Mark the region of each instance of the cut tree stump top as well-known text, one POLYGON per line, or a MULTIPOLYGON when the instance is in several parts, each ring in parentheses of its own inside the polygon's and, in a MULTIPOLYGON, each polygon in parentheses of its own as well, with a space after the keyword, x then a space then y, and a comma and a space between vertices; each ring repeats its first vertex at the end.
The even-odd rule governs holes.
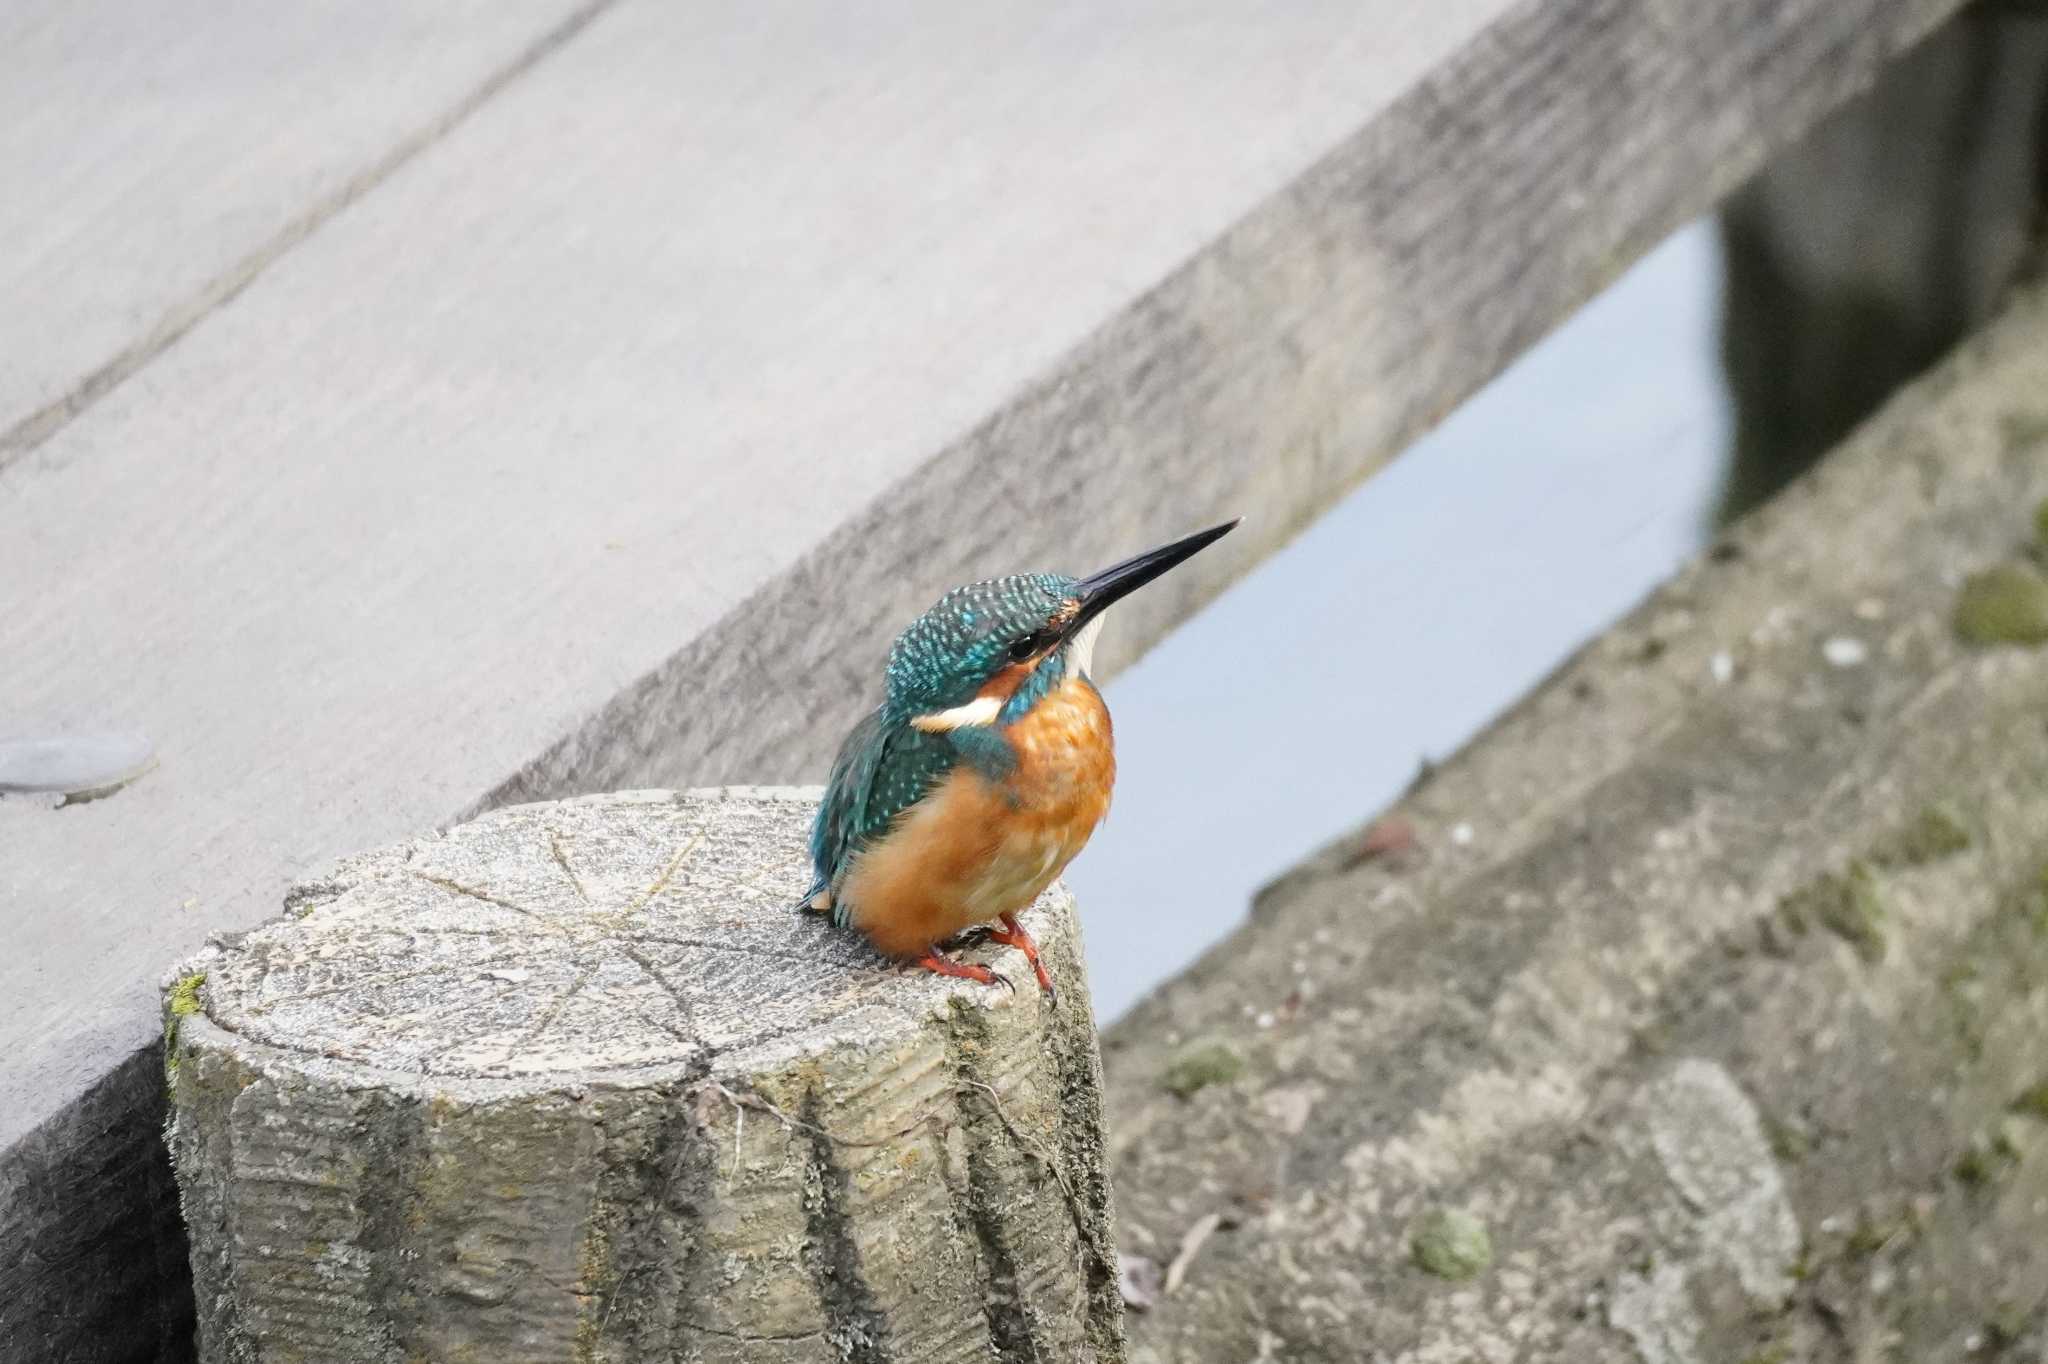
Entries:
MULTIPOLYGON (((570 1086, 613 1072, 665 1066, 700 1073, 744 1071, 768 1061, 771 1049, 814 1049, 833 1034, 873 1036, 912 1028, 955 995, 988 996, 989 987, 897 968, 821 917, 791 908, 810 882, 806 843, 815 790, 730 788, 721 791, 622 793, 504 810, 444 833, 347 859, 323 879, 297 886, 286 901, 292 913, 211 951, 185 969, 203 975, 207 1019, 242 1039, 287 1051, 445 1081, 517 1080, 570 1086)), ((975 955, 1017 959, 1005 972, 1028 984, 1020 953, 989 947, 975 955)), ((1041 904, 1025 915, 1044 933, 1052 912, 1041 904)))

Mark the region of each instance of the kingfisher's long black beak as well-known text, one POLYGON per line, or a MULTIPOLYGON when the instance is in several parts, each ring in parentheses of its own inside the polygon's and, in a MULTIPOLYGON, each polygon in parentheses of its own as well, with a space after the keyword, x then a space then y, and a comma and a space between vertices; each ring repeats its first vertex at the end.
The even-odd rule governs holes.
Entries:
POLYGON ((1063 632, 1070 637, 1115 602, 1185 561, 1235 528, 1243 518, 1236 518, 1228 522, 1132 557, 1081 580, 1073 592, 1081 608, 1063 632))

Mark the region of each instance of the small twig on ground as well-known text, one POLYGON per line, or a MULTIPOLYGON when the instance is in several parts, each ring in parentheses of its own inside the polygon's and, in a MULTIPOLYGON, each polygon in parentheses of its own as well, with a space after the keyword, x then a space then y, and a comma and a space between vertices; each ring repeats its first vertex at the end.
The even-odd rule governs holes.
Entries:
POLYGON ((1167 1268, 1162 1293, 1168 1297, 1176 1292, 1183 1282, 1189 1266, 1205 1242, 1223 1223, 1223 1214, 1212 1211, 1196 1221, 1183 1236, 1179 1249, 1167 1268))

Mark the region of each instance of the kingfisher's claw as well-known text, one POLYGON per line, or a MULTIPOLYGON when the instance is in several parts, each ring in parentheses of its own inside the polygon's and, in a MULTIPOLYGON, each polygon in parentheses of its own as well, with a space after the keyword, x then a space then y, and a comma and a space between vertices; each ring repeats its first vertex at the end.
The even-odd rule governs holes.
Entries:
POLYGON ((922 968, 944 976, 971 980, 984 985, 999 985, 1013 993, 1015 988, 1007 977, 984 965, 962 962, 934 948, 916 963, 922 968))

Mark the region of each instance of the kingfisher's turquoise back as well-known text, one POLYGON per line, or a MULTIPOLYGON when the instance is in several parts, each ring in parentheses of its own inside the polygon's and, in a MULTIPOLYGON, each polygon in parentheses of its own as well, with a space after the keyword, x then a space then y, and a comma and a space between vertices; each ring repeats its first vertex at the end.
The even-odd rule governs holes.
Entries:
MULTIPOLYGON (((871 839, 885 831, 893 820, 927 794, 959 761, 959 755, 946 734, 925 733, 903 721, 889 722, 886 707, 870 714, 853 730, 837 758, 813 828, 810 848, 816 879, 809 895, 835 887, 855 854, 871 839)), ((846 927, 849 907, 835 897, 831 915, 835 924, 846 927)))

